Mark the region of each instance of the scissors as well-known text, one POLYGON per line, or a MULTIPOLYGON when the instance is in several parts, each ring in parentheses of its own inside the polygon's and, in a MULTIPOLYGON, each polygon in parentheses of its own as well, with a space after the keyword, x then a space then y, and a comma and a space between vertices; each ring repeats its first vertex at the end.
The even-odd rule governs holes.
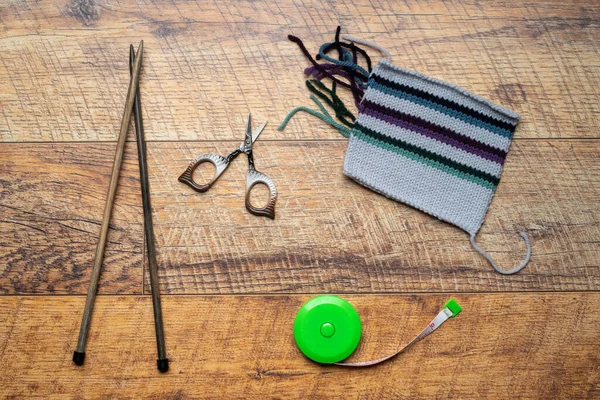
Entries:
POLYGON ((251 122, 251 117, 249 113, 245 138, 241 145, 226 157, 216 154, 203 154, 195 158, 184 172, 177 180, 188 185, 193 189, 199 192, 206 192, 219 178, 229 166, 229 165, 240 153, 246 153, 248 160, 248 168, 246 178, 245 206, 250 213, 257 216, 264 216, 273 219, 275 218, 275 205, 277 196, 277 192, 273 181, 266 175, 256 170, 254 164, 254 160, 252 150, 252 145, 261 133, 267 123, 267 121, 260 125, 254 133, 252 133, 251 122), (253 187, 260 183, 266 185, 269 191, 269 199, 267 203, 264 207, 260 208, 253 206, 250 201, 250 194, 253 187), (215 167, 215 174, 211 180, 205 184, 199 184, 194 181, 193 174, 196 168, 204 162, 211 162, 215 167))

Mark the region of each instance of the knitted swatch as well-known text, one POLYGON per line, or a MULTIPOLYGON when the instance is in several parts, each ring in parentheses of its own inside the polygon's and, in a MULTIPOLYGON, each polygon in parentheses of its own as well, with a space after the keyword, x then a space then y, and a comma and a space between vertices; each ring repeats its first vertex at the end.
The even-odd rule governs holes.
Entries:
MULTIPOLYGON (((344 173, 361 184, 392 199, 408 204, 439 219, 450 223, 469 233, 473 247, 488 260, 495 270, 503 274, 513 274, 522 269, 529 260, 532 251, 526 234, 520 233, 527 245, 527 254, 522 264, 510 270, 501 269, 475 242, 475 237, 481 226, 500 179, 504 162, 519 118, 517 114, 456 86, 391 64, 389 59, 383 59, 373 69, 358 108, 359 113, 351 130, 344 163, 344 173)), ((318 116, 329 123, 331 118, 328 114, 318 116)), ((338 124, 337 128, 344 134, 348 131, 338 124)), ((356 42, 371 45, 367 42, 351 39, 356 42)))
POLYGON ((359 115, 352 131, 344 164, 344 173, 366 186, 396 200, 401 201, 461 228, 471 234, 477 234, 499 181, 503 165, 519 116, 511 111, 500 107, 451 85, 389 64, 384 60, 376 66, 370 78, 369 85, 359 109, 359 115))

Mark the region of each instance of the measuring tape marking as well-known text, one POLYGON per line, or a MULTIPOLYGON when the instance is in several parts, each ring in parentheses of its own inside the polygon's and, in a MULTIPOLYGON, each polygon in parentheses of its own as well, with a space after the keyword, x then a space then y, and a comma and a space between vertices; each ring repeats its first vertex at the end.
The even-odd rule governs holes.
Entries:
POLYGON ((370 361, 347 363, 342 362, 340 363, 334 363, 334 365, 349 367, 362 367, 371 366, 383 362, 400 354, 416 343, 423 339, 432 333, 450 318, 454 317, 461 311, 461 307, 454 299, 450 299, 444 306, 444 307, 428 325, 425 329, 424 329, 412 340, 406 345, 396 352, 388 356, 370 361))

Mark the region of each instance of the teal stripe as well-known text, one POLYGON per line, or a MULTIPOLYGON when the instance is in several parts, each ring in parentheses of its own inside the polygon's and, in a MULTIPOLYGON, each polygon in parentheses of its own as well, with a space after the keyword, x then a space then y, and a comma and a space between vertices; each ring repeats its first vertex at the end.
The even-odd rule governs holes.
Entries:
POLYGON ((371 79, 369 81, 369 87, 371 87, 386 94, 394 96, 429 108, 461 120, 472 125, 482 128, 507 138, 512 138, 512 132, 498 127, 452 109, 426 99, 397 90, 383 85, 371 79))
POLYGON ((421 163, 437 169, 448 174, 464 179, 494 191, 496 189, 496 185, 488 181, 455 169, 437 161, 425 157, 407 150, 379 140, 367 135, 356 128, 352 130, 352 135, 358 139, 365 142, 395 153, 421 163))

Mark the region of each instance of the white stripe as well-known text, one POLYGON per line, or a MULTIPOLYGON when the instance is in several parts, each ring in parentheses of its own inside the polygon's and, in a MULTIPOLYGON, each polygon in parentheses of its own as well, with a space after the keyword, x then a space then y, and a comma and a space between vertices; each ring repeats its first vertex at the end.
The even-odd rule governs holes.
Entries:
POLYGON ((474 110, 486 116, 495 118, 503 122, 514 125, 518 122, 518 119, 508 117, 504 114, 498 112, 492 109, 486 104, 469 97, 465 96, 451 87, 437 85, 429 81, 413 75, 397 72, 387 68, 385 64, 378 64, 373 72, 380 76, 385 78, 393 82, 411 87, 428 93, 435 96, 445 99, 474 110))
POLYGON ((518 114, 511 110, 496 104, 484 98, 455 85, 449 83, 426 75, 419 72, 404 69, 383 60, 375 66, 374 71, 389 71, 390 75, 403 76, 409 78, 413 78, 422 82, 432 90, 446 93, 454 93, 461 104, 468 102, 481 108, 485 108, 490 113, 501 115, 517 123, 520 118, 518 114))
POLYGON ((384 93, 372 87, 370 87, 365 93, 364 99, 368 100, 391 109, 402 112, 453 131, 488 145, 507 152, 511 142, 510 139, 474 125, 468 123, 456 118, 422 105, 384 93))
POLYGON ((374 117, 362 114, 358 118, 358 123, 379 133, 395 139, 398 139, 410 144, 445 157, 449 158, 456 162, 476 169, 487 173, 499 178, 503 167, 499 164, 463 150, 431 138, 424 136, 417 132, 400 127, 374 117))

